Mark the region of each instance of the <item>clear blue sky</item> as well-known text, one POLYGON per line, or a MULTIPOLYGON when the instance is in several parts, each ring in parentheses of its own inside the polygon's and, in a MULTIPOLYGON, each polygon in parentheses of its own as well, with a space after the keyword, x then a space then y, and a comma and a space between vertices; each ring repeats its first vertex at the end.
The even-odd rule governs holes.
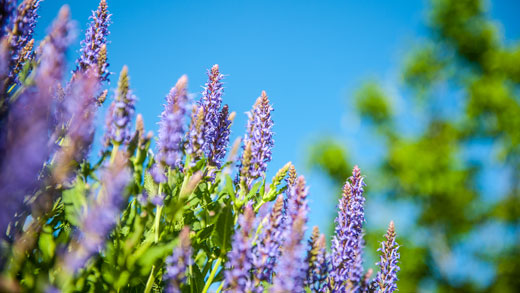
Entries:
MULTIPOLYGON (((242 136, 246 121, 244 112, 248 111, 262 90, 266 90, 275 108, 275 144, 273 160, 269 166, 269 177, 288 161, 295 163, 298 171, 306 176, 310 186, 311 214, 309 226, 318 225, 326 232, 332 219, 336 203, 334 196, 336 192, 325 179, 306 169, 305 163, 307 146, 312 140, 325 134, 338 135, 354 147, 349 151, 354 163, 358 163, 362 169, 374 161, 371 136, 361 134, 354 118, 346 116, 350 95, 361 81, 368 77, 377 76, 393 90, 398 91, 400 62, 404 53, 416 40, 424 36, 425 1, 352 1, 160 1, 108 0, 109 9, 113 13, 109 48, 110 71, 118 73, 124 64, 129 66, 132 87, 138 98, 137 111, 144 115, 146 128, 156 131, 158 118, 166 94, 182 74, 188 74, 191 92, 200 96, 201 86, 206 80, 206 69, 217 63, 226 76, 224 100, 237 115, 233 129, 233 137, 242 136), (351 141, 356 138, 364 141, 351 141)), ((41 5, 41 17, 36 36, 40 39, 61 5, 68 3, 78 26, 78 42, 83 37, 89 15, 97 6, 97 0, 44 0, 41 5)), ((519 8, 515 1, 494 1, 491 10, 492 16, 504 23, 507 38, 519 38, 520 26, 517 20, 519 8)), ((383 226, 390 220, 386 214, 376 216, 369 213, 368 220, 380 221, 383 226)), ((76 59, 79 44, 71 52, 70 60, 76 59)), ((116 86, 117 76, 113 74, 111 88, 116 86)))

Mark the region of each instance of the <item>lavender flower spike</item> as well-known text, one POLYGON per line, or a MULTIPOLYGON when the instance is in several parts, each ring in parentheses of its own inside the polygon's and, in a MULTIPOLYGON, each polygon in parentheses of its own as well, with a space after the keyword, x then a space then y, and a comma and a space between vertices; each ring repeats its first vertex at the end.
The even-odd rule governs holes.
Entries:
POLYGON ((179 244, 174 250, 172 255, 166 258, 166 271, 163 277, 164 281, 168 283, 166 290, 167 293, 181 293, 181 286, 186 280, 186 270, 188 266, 192 265, 192 251, 190 241, 189 232, 189 228, 185 226, 179 235, 179 244))
MULTIPOLYGON (((38 16, 37 11, 40 4, 40 0, 24 0, 18 7, 12 29, 9 34, 11 51, 11 68, 12 70, 26 57, 22 53, 23 50, 32 39, 38 16)), ((9 77, 13 79, 14 75, 9 77)))
POLYGON ((308 243, 309 245, 309 249, 307 253, 306 261, 308 265, 307 276, 305 283, 313 292, 321 292, 325 287, 325 283, 328 273, 328 262, 326 252, 326 244, 325 235, 320 233, 318 226, 314 226, 312 233, 311 238, 308 243))
POLYGON ((209 162, 218 168, 220 168, 222 164, 221 160, 225 157, 228 145, 229 144, 230 128, 236 112, 229 113, 228 105, 224 105, 218 116, 218 124, 215 130, 214 135, 214 139, 211 145, 211 151, 208 156, 209 162))
POLYGON ((185 131, 184 126, 184 117, 186 112, 186 108, 188 100, 187 89, 187 76, 183 75, 174 86, 166 97, 167 103, 164 110, 161 115, 161 119, 159 123, 159 139, 157 143, 158 151, 156 158, 156 164, 152 170, 152 176, 157 183, 166 182, 165 167, 176 168, 180 166, 182 155, 182 137, 185 131))
MULTIPOLYGON (((287 211, 289 223, 293 223, 298 215, 300 209, 303 208, 308 211, 307 199, 308 189, 306 186, 306 182, 304 176, 299 176, 293 185, 289 185, 287 193, 288 201, 288 207, 287 211)), ((305 223, 307 220, 305 218, 305 223)))
POLYGON ((223 75, 219 72, 219 66, 216 64, 207 72, 209 80, 205 85, 199 105, 204 108, 204 134, 203 134, 205 143, 203 148, 205 156, 209 158, 214 151, 214 143, 217 139, 219 128, 219 122, 220 110, 222 102, 223 87, 222 84, 223 75))
POLYGON ((377 292, 386 293, 391 293, 397 290, 397 274, 400 269, 398 265, 400 254, 398 251, 399 246, 395 240, 396 236, 395 229, 393 220, 391 221, 388 228, 387 232, 385 236, 386 240, 381 243, 381 247, 377 250, 381 252, 380 260, 377 264, 380 268, 374 283, 377 290, 377 292))
POLYGON ((110 19, 111 15, 108 11, 106 0, 101 0, 97 9, 98 10, 92 12, 91 21, 85 34, 85 38, 81 43, 80 56, 77 61, 77 66, 74 72, 81 70, 87 70, 96 66, 99 75, 99 79, 102 81, 108 80, 109 73, 108 68, 108 64, 106 58, 106 45, 109 32, 108 28, 110 24, 110 19))
POLYGON ((274 271, 274 267, 281 253, 280 248, 283 242, 283 233, 286 226, 285 223, 284 207, 285 205, 283 195, 279 195, 273 205, 270 213, 267 218, 267 220, 257 242, 255 261, 255 286, 258 286, 260 282, 264 281, 271 282, 274 271))
POLYGON ((247 132, 244 138, 244 146, 251 142, 251 161, 247 170, 243 170, 243 162, 241 162, 240 169, 240 176, 244 176, 248 178, 247 182, 248 186, 255 179, 265 175, 268 162, 271 161, 272 155, 271 150, 274 144, 272 129, 273 123, 271 116, 272 107, 269 103, 269 100, 264 90, 255 103, 251 112, 247 113, 249 118, 247 125, 247 132))
POLYGON ((240 228, 235 233, 232 244, 232 249, 228 254, 228 260, 224 277, 224 287, 227 291, 236 292, 249 292, 253 289, 251 277, 251 271, 253 267, 252 243, 253 229, 255 215, 251 204, 247 204, 243 214, 239 215, 238 224, 239 222, 240 228))
POLYGON ((107 114, 113 116, 110 118, 112 123, 107 130, 107 134, 114 143, 118 145, 127 143, 131 136, 131 123, 135 110, 135 98, 130 91, 129 86, 128 68, 124 66, 121 72, 118 84, 118 88, 116 93, 116 97, 111 106, 113 110, 107 114))
POLYGON ((289 229, 284 245, 282 255, 276 268, 276 273, 273 282, 272 292, 305 292, 304 287, 304 282, 306 278, 307 265, 302 256, 304 248, 302 242, 305 232, 305 224, 307 216, 307 210, 303 207, 299 209, 299 210, 296 218, 289 229))
POLYGON ((131 179, 129 171, 126 166, 126 158, 120 151, 113 163, 109 165, 102 177, 102 188, 97 198, 92 201, 89 206, 87 212, 80 225, 80 232, 75 241, 71 245, 69 251, 65 257, 65 265, 67 269, 72 272, 76 272, 84 266, 89 258, 100 250, 105 242, 108 235, 119 219, 120 211, 120 205, 124 202, 123 194, 127 185, 131 179))
POLYGON ((332 266, 329 278, 329 284, 331 292, 349 292, 356 291, 359 286, 363 271, 362 264, 363 237, 362 226, 365 221, 364 214, 364 207, 363 186, 365 185, 359 169, 356 165, 353 170, 353 174, 345 184, 343 190, 343 195, 339 203, 339 210, 337 218, 335 220, 336 225, 335 230, 335 234, 332 240, 332 266))

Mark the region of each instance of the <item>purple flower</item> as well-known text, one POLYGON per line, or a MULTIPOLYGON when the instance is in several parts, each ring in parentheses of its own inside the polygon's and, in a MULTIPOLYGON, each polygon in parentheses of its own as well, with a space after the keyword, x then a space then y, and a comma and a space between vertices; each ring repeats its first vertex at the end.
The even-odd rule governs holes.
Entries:
POLYGON ((66 46, 68 42, 70 24, 68 7, 64 6, 60 11, 58 17, 54 22, 50 33, 42 49, 41 62, 36 70, 34 85, 27 88, 17 100, 12 104, 7 118, 9 122, 7 129, 2 129, 8 133, 8 142, 5 148, 5 154, 1 160, 0 171, 0 198, 2 205, 0 216, 0 233, 4 234, 6 228, 14 213, 19 212, 24 208, 23 203, 24 196, 33 192, 41 183, 38 178, 40 172, 44 164, 48 159, 51 151, 48 142, 51 123, 49 118, 51 114, 52 104, 56 87, 62 78, 66 46))
POLYGON ((356 291, 359 286, 360 281, 363 271, 362 263, 363 237, 362 227, 365 220, 364 215, 364 207, 363 186, 365 185, 359 169, 356 165, 353 170, 353 174, 345 184, 343 190, 343 195, 338 205, 339 210, 337 218, 335 220, 336 225, 335 230, 335 234, 332 240, 332 268, 330 274, 330 288, 332 292, 339 292, 356 291))
MULTIPOLYGON (((301 208, 302 208, 308 211, 307 199, 308 189, 306 186, 306 182, 304 176, 299 176, 293 185, 289 185, 287 193, 288 202, 288 206, 287 210, 288 218, 289 223, 292 223, 296 218, 301 208)), ((305 223, 307 220, 305 217, 305 223)))
POLYGON ((255 103, 252 110, 248 114, 249 119, 247 125, 247 132, 244 138, 244 147, 250 142, 251 144, 251 160, 247 169, 243 168, 244 162, 244 155, 240 164, 240 176, 247 177, 247 186, 255 179, 265 175, 268 163, 272 158, 271 150, 274 144, 272 129, 273 123, 271 116, 272 107, 269 103, 269 100, 264 90, 255 103))
POLYGON ((192 164, 203 156, 203 148, 205 143, 204 134, 205 129, 204 120, 204 108, 201 106, 193 105, 189 130, 187 134, 187 140, 186 153, 191 156, 191 160, 190 164, 192 164))
POLYGON ((251 291, 253 287, 251 276, 251 272, 253 268, 252 237, 254 234, 254 230, 253 230, 255 217, 252 206, 253 205, 249 204, 244 208, 244 213, 239 215, 238 223, 240 228, 236 230, 232 243, 232 249, 228 254, 228 261, 226 265, 226 269, 224 279, 224 288, 232 292, 244 292, 251 291))
MULTIPOLYGON (((37 11, 40 4, 40 0, 24 0, 18 7, 16 15, 10 35, 11 59, 11 73, 15 74, 15 67, 20 67, 20 65, 24 59, 27 52, 21 54, 32 39, 38 16, 37 11)), ((13 75, 9 77, 14 80, 15 76, 13 75)))
POLYGON ((165 167, 176 168, 180 167, 182 155, 182 138, 184 134, 184 117, 186 112, 186 108, 188 100, 187 89, 187 76, 182 76, 171 90, 167 97, 167 103, 164 110, 161 115, 161 119, 159 123, 159 139, 157 143, 158 151, 156 158, 156 163, 151 173, 154 179, 158 183, 166 182, 165 167))
POLYGON ((99 252, 103 247, 110 232, 116 224, 119 218, 120 212, 120 207, 124 200, 123 196, 125 189, 131 178, 130 173, 126 166, 126 159, 122 153, 118 153, 114 162, 103 171, 100 191, 97 198, 93 198, 81 223, 79 233, 65 256, 65 266, 69 271, 76 272, 84 266, 90 257, 99 252))
POLYGON ((307 265, 302 256, 304 249, 302 242, 305 232, 305 224, 307 216, 307 210, 303 207, 299 209, 296 219, 288 229, 286 238, 283 247, 282 254, 278 262, 276 269, 276 274, 273 280, 273 286, 270 292, 304 292, 304 282, 306 278, 307 265))
POLYGON ((274 270, 274 267, 280 255, 280 248, 283 242, 285 223, 284 207, 285 205, 283 195, 279 195, 272 207, 271 211, 263 225, 264 225, 261 233, 258 239, 256 248, 255 249, 255 260, 254 262, 256 273, 255 272, 256 284, 258 287, 258 282, 266 281, 271 283, 274 270))
POLYGON ((189 228, 185 227, 179 235, 179 244, 174 250, 172 255, 166 258, 166 270, 163 276, 164 281, 167 282, 166 293, 180 293, 181 284, 183 284, 186 280, 186 270, 188 266, 192 265, 192 251, 190 241, 189 232, 189 228))
POLYGON ((391 293, 397 290, 397 274, 400 269, 398 265, 400 254, 398 251, 399 246, 395 240, 396 236, 394 222, 391 220, 385 238, 386 240, 381 243, 381 247, 377 250, 381 252, 380 261, 376 265, 380 266, 380 271, 378 273, 374 282, 377 292, 387 293, 391 293))
POLYGON ((106 45, 109 32, 108 28, 111 22, 110 19, 111 15, 108 11, 106 0, 101 0, 96 11, 92 11, 91 22, 89 25, 85 34, 85 38, 81 43, 80 56, 76 62, 77 66, 74 71, 76 72, 80 70, 87 70, 91 68, 96 68, 98 72, 100 80, 104 81, 108 80, 109 73, 108 69, 108 65, 106 57, 106 45))
POLYGON ((135 110, 135 98, 129 88, 128 68, 124 66, 120 74, 115 100, 113 101, 107 114, 111 116, 106 119, 112 123, 108 127, 106 135, 116 144, 125 144, 129 141, 131 134, 131 123, 135 110))
POLYGON ((222 101, 223 86, 221 81, 223 77, 219 70, 219 66, 216 64, 207 72, 209 80, 205 85, 199 105, 204 108, 204 134, 203 134, 205 143, 203 149, 207 158, 210 158, 212 153, 214 152, 214 143, 217 139, 219 131, 220 122, 219 120, 222 101))
POLYGON ((0 0, 0 38, 4 37, 8 32, 9 34, 9 24, 11 20, 15 17, 15 13, 14 13, 16 9, 17 0, 0 0))
POLYGON ((326 252, 326 244, 325 235, 321 234, 317 226, 314 226, 310 240, 308 242, 309 248, 307 252, 306 263, 308 264, 307 277, 305 283, 313 292, 322 292, 325 288, 326 283, 326 279, 328 275, 328 265, 329 265, 326 252))
POLYGON ((218 123, 214 132, 214 138, 211 145, 211 151, 208 157, 210 163, 214 165, 218 168, 220 168, 222 164, 221 160, 225 157, 227 149, 229 142, 230 130, 232 118, 233 113, 229 114, 228 106, 224 105, 218 116, 218 123))
POLYGON ((61 182, 66 179, 69 175, 72 165, 81 163, 86 157, 90 149, 94 135, 94 120, 96 112, 96 101, 93 97, 99 86, 98 79, 94 74, 87 72, 82 72, 71 82, 64 100, 64 109, 66 121, 62 121, 62 125, 67 125, 67 129, 65 138, 57 154, 55 168, 53 171, 56 181, 61 182))

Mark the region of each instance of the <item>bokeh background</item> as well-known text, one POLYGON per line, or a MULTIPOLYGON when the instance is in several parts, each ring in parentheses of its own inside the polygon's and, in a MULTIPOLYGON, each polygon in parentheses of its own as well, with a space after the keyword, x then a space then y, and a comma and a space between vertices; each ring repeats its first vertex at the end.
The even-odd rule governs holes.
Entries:
MULTIPOLYGON (((300 174, 305 175, 310 187, 310 226, 316 225, 330 235, 337 200, 342 184, 355 163, 361 167, 367 181, 367 269, 377 260, 373 252, 389 221, 395 220, 402 253, 400 292, 472 292, 476 291, 517 292, 520 288, 520 97, 519 93, 520 73, 520 2, 515 0, 349 1, 160 1, 108 0, 113 22, 108 46, 110 71, 118 73, 125 64, 129 66, 132 89, 138 98, 137 111, 144 116, 146 128, 155 131, 165 95, 183 73, 189 76, 190 91, 197 100, 206 79, 206 69, 217 63, 226 76, 224 101, 237 113, 231 139, 243 135, 248 111, 262 90, 266 90, 275 108, 275 146, 268 173, 270 177, 288 161, 292 161, 300 174)), ((40 40, 61 5, 68 3, 78 26, 78 40, 70 55, 73 63, 91 10, 97 7, 97 0, 45 0, 41 5, 41 16, 35 38, 40 40)), ((98 120, 99 134, 104 124, 101 115, 98 120)), ((115 87, 116 76, 112 76, 111 90, 115 87)))

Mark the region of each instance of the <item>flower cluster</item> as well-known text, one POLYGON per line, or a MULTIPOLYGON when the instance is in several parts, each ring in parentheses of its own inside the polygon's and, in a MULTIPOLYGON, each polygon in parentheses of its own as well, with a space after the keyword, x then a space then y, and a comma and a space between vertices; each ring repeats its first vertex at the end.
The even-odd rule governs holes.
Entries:
POLYGON ((0 67, 0 151, 0 248, 1 291, 48 292, 104 291, 111 292, 207 292, 212 290, 230 292, 392 292, 396 290, 399 254, 394 225, 392 221, 380 250, 379 272, 373 280, 370 271, 363 272, 364 179, 357 165, 345 185, 330 247, 332 252, 327 254, 327 238, 314 226, 310 239, 305 238, 310 207, 306 180, 290 162, 279 169, 270 182, 266 178, 267 166, 272 156, 273 136, 272 105, 264 91, 249 112, 243 140, 238 139, 228 153, 231 125, 235 115, 223 101, 223 76, 218 65, 211 66, 201 99, 192 104, 188 89, 188 78, 183 75, 169 91, 159 123, 155 149, 151 149, 153 133, 145 130, 143 115, 137 115, 134 128, 135 98, 130 90, 128 68, 123 66, 114 96, 108 96, 106 47, 110 17, 106 0, 101 0, 91 19, 72 76, 66 81, 66 53, 74 35, 67 5, 61 9, 43 41, 34 50, 32 37, 40 0, 23 0, 17 10, 4 1, 0 5, 8 14, 1 14, 0 67), (107 108, 104 147, 97 158, 91 152, 94 144, 95 119, 107 98, 113 99, 107 108), (238 154, 241 144, 243 152, 240 158, 238 154))

